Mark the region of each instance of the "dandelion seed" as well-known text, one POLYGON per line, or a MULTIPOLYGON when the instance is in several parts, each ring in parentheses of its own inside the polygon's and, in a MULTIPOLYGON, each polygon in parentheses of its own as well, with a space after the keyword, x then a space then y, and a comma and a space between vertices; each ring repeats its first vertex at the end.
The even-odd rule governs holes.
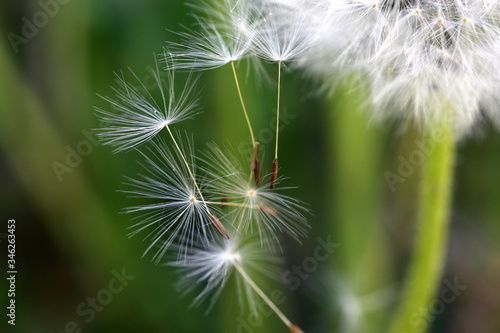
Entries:
POLYGON ((173 243, 184 242, 178 245, 181 259, 198 239, 206 240, 211 233, 209 225, 213 223, 214 213, 221 214, 217 206, 213 206, 208 210, 207 204, 202 198, 203 180, 196 176, 196 166, 194 162, 192 145, 189 141, 184 147, 182 153, 176 150, 172 152, 165 148, 165 144, 160 141, 160 143, 153 143, 146 153, 142 154, 145 160, 143 166, 146 173, 139 175, 137 179, 129 178, 126 184, 133 189, 124 191, 132 196, 130 197, 155 201, 146 203, 128 208, 126 213, 142 213, 136 218, 140 221, 132 226, 133 231, 128 235, 132 236, 148 231, 144 239, 151 242, 144 254, 155 248, 159 248, 152 259, 157 263, 173 243), (183 162, 187 155, 189 167, 183 162))
POLYGON ((196 181, 196 178, 191 166, 188 162, 185 154, 178 143, 175 137, 170 129, 169 125, 166 124, 165 126, 174 144, 176 149, 190 176, 194 183, 195 187, 208 214, 209 218, 213 225, 220 233, 222 235, 227 239, 231 238, 228 233, 219 220, 216 216, 211 213, 209 208, 205 201, 204 197, 198 184, 196 181))
POLYGON ((200 111, 198 104, 198 96, 195 89, 196 78, 190 75, 185 83, 184 88, 180 94, 176 94, 174 82, 174 70, 165 71, 166 78, 164 80, 159 71, 158 64, 149 74, 154 78, 155 87, 150 91, 134 72, 130 71, 138 86, 126 81, 123 75, 117 75, 117 87, 113 87, 115 98, 101 97, 111 104, 112 111, 106 111, 96 107, 97 114, 105 125, 98 134, 104 143, 113 147, 115 152, 131 149, 153 138, 167 125, 171 125, 193 117, 200 111), (161 96, 157 99, 153 93, 157 93, 161 96))
MULTIPOLYGON (((310 45, 310 40, 314 34, 305 34, 303 30, 309 30, 310 26, 306 25, 307 17, 300 12, 295 14, 288 6, 272 4, 264 5, 257 7, 262 17, 260 24, 256 27, 253 42, 253 51, 256 56, 269 61, 276 62, 278 66, 277 87, 275 151, 273 166, 277 166, 278 160, 279 136, 280 112, 281 90, 281 73, 284 63, 295 59, 305 52, 310 45), (289 21, 290 17, 293 17, 293 25, 289 21)), ((276 167, 271 177, 277 179, 278 170, 276 167)), ((274 188, 275 182, 271 178, 271 189, 274 188)))
POLYGON ((251 239, 244 241, 238 238, 224 241, 214 240, 207 242, 201 242, 181 261, 170 262, 166 265, 177 267, 183 277, 179 283, 179 287, 186 294, 194 291, 198 285, 203 285, 203 290, 193 299, 192 306, 198 306, 205 300, 210 297, 210 302, 207 312, 212 308, 231 275, 236 275, 238 286, 238 298, 242 309, 248 307, 250 311, 256 311, 256 296, 260 297, 293 332, 302 332, 297 326, 293 325, 290 321, 257 284, 256 282, 259 275, 273 278, 277 278, 276 269, 277 259, 264 250, 258 243, 251 239))
MULTIPOLYGON (((300 201, 280 193, 284 188, 278 188, 271 190, 268 182, 258 185, 247 177, 248 173, 234 155, 223 153, 221 149, 214 145, 210 145, 210 150, 205 153, 201 159, 207 165, 203 167, 209 178, 214 180, 207 183, 207 187, 214 196, 227 199, 228 203, 233 203, 232 210, 226 213, 225 217, 236 229, 241 234, 256 232, 260 235, 262 243, 270 248, 274 247, 273 243, 280 243, 277 234, 282 233, 287 234, 297 241, 306 234, 309 227, 303 214, 308 211, 300 201)), ((278 178, 275 184, 279 184, 278 178)))
POLYGON ((177 32, 173 32, 181 38, 181 42, 167 42, 167 49, 170 56, 176 60, 172 63, 167 60, 167 69, 174 67, 179 69, 198 70, 203 70, 212 69, 223 66, 228 63, 237 61, 248 55, 253 39, 253 33, 247 27, 249 23, 244 23, 249 20, 248 13, 245 13, 245 7, 234 4, 234 1, 227 0, 223 2, 211 4, 206 2, 201 2, 192 6, 205 17, 194 15, 199 31, 177 32))
POLYGON ((217 68, 241 59, 246 55, 250 45, 246 37, 236 35, 227 37, 218 29, 214 23, 199 17, 198 21, 201 31, 196 31, 176 33, 183 40, 179 43, 169 42, 167 49, 171 56, 175 58, 175 64, 170 64, 167 68, 173 67, 181 69, 196 70, 205 70, 217 68))
POLYGON ((287 6, 275 4, 271 2, 260 6, 255 9, 260 15, 259 25, 255 27, 255 34, 253 40, 253 51, 255 55, 267 61, 279 63, 295 60, 310 47, 311 41, 315 38, 311 31, 311 27, 308 16, 304 15, 304 11, 297 11, 287 6), (303 33, 306 31, 311 32, 310 34, 303 33))
MULTIPOLYGON (((179 286, 186 293, 193 291, 201 284, 204 286, 202 291, 195 297, 192 303, 193 306, 198 306, 204 301, 210 298, 210 304, 207 312, 212 308, 217 299, 234 269, 233 265, 234 261, 245 262, 240 264, 257 268, 267 275, 273 275, 273 270, 269 267, 271 263, 276 260, 269 256, 263 256, 257 257, 256 253, 263 254, 263 250, 250 242, 244 246, 240 244, 240 238, 234 237, 230 240, 223 241, 218 239, 202 240, 194 245, 187 255, 180 260, 167 263, 167 265, 178 267, 180 275, 184 277, 180 279, 179 286), (249 255, 252 260, 248 260, 245 255, 249 255)), ((244 308, 249 306, 251 309, 255 308, 255 301, 254 296, 250 289, 239 289, 241 305, 244 308)))

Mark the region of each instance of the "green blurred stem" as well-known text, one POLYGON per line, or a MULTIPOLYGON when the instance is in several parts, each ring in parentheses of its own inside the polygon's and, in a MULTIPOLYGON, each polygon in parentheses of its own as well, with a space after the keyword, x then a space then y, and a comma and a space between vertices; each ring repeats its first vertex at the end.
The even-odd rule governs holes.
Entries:
POLYGON ((342 310, 338 316, 330 316, 328 325, 331 332, 338 332, 344 320, 352 320, 351 333, 365 333, 368 326, 370 333, 379 333, 387 326, 388 309, 382 305, 386 300, 381 297, 376 297, 380 305, 370 307, 365 301, 369 295, 383 295, 380 291, 385 289, 392 281, 392 263, 385 228, 381 222, 381 194, 383 168, 385 132, 378 126, 367 126, 369 119, 369 112, 366 108, 367 91, 360 87, 357 77, 353 76, 337 87, 334 97, 330 99, 325 107, 333 111, 325 114, 328 126, 325 132, 327 136, 327 165, 329 186, 327 201, 329 206, 331 222, 327 231, 340 247, 332 253, 331 264, 335 273, 334 286, 337 293, 344 297, 335 297, 342 310))
POLYGON ((451 122, 445 122, 445 124, 433 131, 424 133, 424 142, 434 146, 434 150, 430 151, 423 164, 421 174, 419 215, 417 223, 418 231, 413 258, 410 264, 404 288, 402 301, 390 328, 389 333, 420 333, 426 331, 428 325, 416 322, 414 316, 422 309, 429 309, 430 303, 438 288, 445 262, 449 224, 449 216, 453 171, 455 145, 451 122))

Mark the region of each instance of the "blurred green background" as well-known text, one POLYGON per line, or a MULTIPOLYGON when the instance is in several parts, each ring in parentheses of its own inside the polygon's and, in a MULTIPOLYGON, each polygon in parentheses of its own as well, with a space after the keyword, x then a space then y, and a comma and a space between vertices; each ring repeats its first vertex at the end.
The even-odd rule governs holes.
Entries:
MULTIPOLYGON (((99 124, 92 107, 108 107, 96 94, 112 96, 113 73, 132 68, 144 82, 151 82, 147 71, 154 66, 153 55, 160 53, 166 41, 177 37, 166 29, 177 30, 194 22, 184 1, 3 0, 0 6, 0 73, 1 224, 0 235, 2 253, 6 254, 7 219, 16 219, 16 255, 17 265, 16 298, 17 312, 15 328, 6 324, 6 256, 1 256, 1 322, 2 332, 133 332, 287 332, 285 326, 273 315, 256 318, 238 310, 234 286, 230 283, 209 315, 205 314, 206 305, 191 310, 190 296, 184 297, 175 289, 176 274, 168 267, 154 265, 142 252, 148 245, 139 238, 126 238, 130 217, 118 212, 134 203, 122 193, 124 175, 133 176, 139 169, 137 152, 115 154, 95 141, 95 129, 99 124), (114 275, 125 272, 130 278, 116 294, 107 292, 114 275), (77 310, 88 310, 88 297, 106 299, 105 304, 83 315, 77 310), (58 175, 54 168, 66 166, 58 175)), ((402 134, 393 124, 372 124, 363 108, 363 95, 348 82, 339 86, 333 96, 318 92, 318 86, 299 73, 285 71, 283 82, 283 129, 281 133, 281 173, 289 178, 284 184, 299 187, 288 194, 308 203, 315 214, 310 217, 311 233, 301 246, 286 239, 283 271, 298 279, 294 285, 270 283, 262 288, 283 290, 286 300, 282 310, 307 332, 383 332, 398 298, 398 292, 412 248, 418 176, 418 167, 391 191, 383 174, 397 171, 401 161, 417 149, 418 132, 409 129, 402 134), (314 261, 314 251, 321 242, 318 238, 338 244, 326 261, 314 261)), ((453 302, 443 302, 437 293, 435 302, 416 314, 415 320, 432 322, 433 332, 500 332, 500 135, 485 124, 481 133, 460 143, 457 159, 449 253, 443 280, 468 286, 453 302)), ((206 142, 237 145, 249 139, 229 67, 203 73, 200 83, 204 112, 193 121, 184 122, 179 128, 194 133, 196 146, 203 149, 206 142)), ((250 75, 242 88, 258 139, 264 146, 263 166, 270 166, 276 88, 250 75)), ((269 65, 270 74, 277 72, 275 66, 269 65)), ((238 68, 243 77, 246 68, 238 68)))

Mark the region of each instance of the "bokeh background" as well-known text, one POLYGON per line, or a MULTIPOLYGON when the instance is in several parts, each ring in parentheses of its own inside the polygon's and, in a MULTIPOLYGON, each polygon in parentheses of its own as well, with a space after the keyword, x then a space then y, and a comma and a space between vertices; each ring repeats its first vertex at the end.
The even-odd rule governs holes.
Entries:
MULTIPOLYGON (((183 296, 175 289, 176 276, 170 267, 156 266, 142 254, 147 245, 140 237, 129 239, 126 235, 131 217, 119 212, 134 202, 118 189, 123 189, 124 175, 133 176, 139 169, 137 152, 114 154, 96 141, 93 129, 99 126, 93 106, 107 107, 97 94, 110 95, 115 73, 132 68, 145 83, 152 81, 147 71, 154 66, 154 55, 160 53, 167 40, 177 40, 173 33, 194 22, 184 1, 78 0, 3 0, 0 5, 0 81, 1 259, 0 327, 2 332, 287 332, 276 316, 264 314, 261 319, 239 310, 237 296, 231 281, 212 311, 205 315, 206 304, 194 309, 189 307, 193 295, 183 296), (16 219, 17 280, 16 289, 17 318, 15 327, 6 324, 6 236, 8 219, 16 219), (88 298, 105 297, 116 271, 131 276, 126 285, 93 311, 83 314, 77 310, 89 310, 88 298)), ((398 291, 412 250, 418 177, 418 166, 391 190, 384 175, 388 172, 397 173, 401 162, 417 149, 418 132, 410 129, 401 132, 395 124, 373 124, 364 108, 363 95, 349 80, 337 86, 334 93, 329 95, 303 74, 286 70, 283 79, 284 119, 281 140, 281 173, 289 177, 285 184, 298 187, 289 194, 308 203, 314 214, 310 216, 311 232, 302 245, 285 240, 283 271, 298 279, 293 286, 280 281, 263 286, 267 290, 281 289, 286 299, 282 309, 307 332, 383 332, 398 300, 398 291), (321 243, 318 238, 338 244, 326 261, 313 261, 314 251, 321 243)), ((435 302, 415 315, 415 324, 431 322, 433 332, 500 332, 500 135, 485 123, 479 134, 460 143, 457 157, 450 242, 442 289, 446 287, 446 281, 466 286, 452 302, 444 302, 437 293, 435 302)), ((248 138, 229 67, 203 73, 200 83, 204 112, 193 121, 182 123, 180 128, 194 134, 196 147, 203 148, 206 142, 239 144, 248 138)), ((258 136, 264 147, 263 166, 270 165, 276 88, 250 72, 242 89, 258 136)), ((271 76, 277 69, 270 64, 268 70, 271 76)))

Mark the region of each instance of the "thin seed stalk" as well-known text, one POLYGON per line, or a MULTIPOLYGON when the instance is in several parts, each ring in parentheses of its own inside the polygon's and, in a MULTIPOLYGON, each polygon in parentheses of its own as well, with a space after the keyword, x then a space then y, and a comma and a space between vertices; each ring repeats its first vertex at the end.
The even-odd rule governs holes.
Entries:
POLYGON ((276 181, 278 176, 278 158, 279 138, 279 134, 280 112, 281 86, 281 72, 282 62, 278 60, 278 75, 277 84, 278 88, 277 95, 277 116, 276 123, 275 152, 274 159, 272 163, 272 166, 270 180, 270 189, 274 189, 276 185, 276 181))
POLYGON ((256 142, 255 139, 251 123, 248 114, 244 101, 240 87, 238 78, 234 63, 234 61, 231 61, 231 66, 236 86, 239 98, 244 114, 250 134, 251 138, 252 146, 254 149, 254 154, 251 166, 250 176, 249 183, 253 177, 257 186, 261 185, 260 184, 260 168, 258 160, 259 142, 256 142))
POLYGON ((427 328, 422 325, 415 325, 412 316, 423 308, 428 309, 437 291, 445 262, 449 225, 449 216, 452 182, 455 146, 452 125, 452 121, 447 121, 444 127, 439 128, 439 132, 435 131, 424 133, 425 139, 434 143, 434 149, 427 157, 422 167, 421 173, 419 213, 417 224, 418 230, 413 257, 408 271, 400 304, 388 333, 424 333, 427 328))
POLYGON ((278 75, 277 84, 278 88, 277 95, 277 114, 276 127, 276 131, 275 136, 276 134, 275 143, 275 155, 274 157, 276 161, 278 158, 278 149, 279 143, 278 145, 279 137, 279 129, 280 113, 280 109, 281 89, 281 71, 282 63, 280 60, 278 63, 278 75))
POLYGON ((303 332, 300 328, 292 323, 283 313, 272 301, 258 286, 251 278, 246 272, 240 264, 234 259, 232 259, 231 262, 233 266, 240 274, 243 278, 250 286, 269 306, 276 314, 285 324, 289 328, 292 333, 296 333, 303 332))
POLYGON ((245 117, 247 123, 251 138, 253 148, 256 144, 254 135, 250 120, 246 108, 242 95, 236 70, 235 68, 234 61, 230 61, 234 78, 238 94, 240 101, 245 117))

